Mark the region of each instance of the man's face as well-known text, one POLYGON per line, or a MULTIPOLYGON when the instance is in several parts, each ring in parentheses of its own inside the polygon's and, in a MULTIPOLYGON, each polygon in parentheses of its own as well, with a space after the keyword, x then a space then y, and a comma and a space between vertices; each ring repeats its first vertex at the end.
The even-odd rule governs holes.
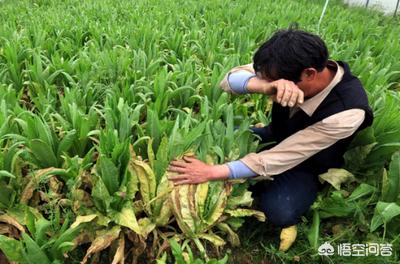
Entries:
MULTIPOLYGON (((302 90, 306 98, 308 93, 309 95, 309 82, 306 80, 302 79, 299 81, 294 82, 299 89, 302 90)), ((256 75, 260 78, 267 81, 267 82, 271 82, 281 79, 279 78, 273 78, 263 73, 259 72, 257 72, 256 75)))
MULTIPOLYGON (((311 79, 309 76, 305 76, 304 77, 305 73, 302 73, 299 81, 294 81, 294 82, 299 89, 303 91, 304 95, 305 98, 310 97, 310 96, 312 92, 312 83, 314 79, 313 76, 311 79)), ((258 77, 267 81, 267 82, 271 82, 281 79, 279 78, 274 78, 265 74, 265 73, 258 72, 256 73, 257 77, 258 77)))

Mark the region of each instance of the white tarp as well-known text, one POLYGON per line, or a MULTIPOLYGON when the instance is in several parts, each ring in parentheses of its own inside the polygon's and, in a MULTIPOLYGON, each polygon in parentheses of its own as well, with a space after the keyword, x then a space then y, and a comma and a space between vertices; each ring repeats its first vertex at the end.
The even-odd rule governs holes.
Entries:
MULTIPOLYGON (((396 8, 397 0, 369 0, 368 7, 377 8, 381 9, 382 10, 386 13, 389 14, 393 14, 396 8)), ((350 4, 365 6, 367 5, 368 0, 344 0, 345 3, 350 4)), ((397 10, 397 14, 399 14, 400 10, 397 10)))

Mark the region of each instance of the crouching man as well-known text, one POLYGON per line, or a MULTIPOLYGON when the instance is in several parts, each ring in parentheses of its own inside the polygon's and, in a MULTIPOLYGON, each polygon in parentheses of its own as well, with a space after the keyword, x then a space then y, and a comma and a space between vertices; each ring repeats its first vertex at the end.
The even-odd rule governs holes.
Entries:
POLYGON ((239 160, 220 165, 208 165, 194 158, 186 158, 182 161, 173 161, 170 165, 170 170, 180 174, 170 179, 176 184, 194 184, 212 180, 218 180, 255 177, 260 176, 273 181, 262 181, 257 184, 261 207, 270 223, 283 228, 281 237, 286 235, 293 238, 287 247, 281 243, 280 250, 286 251, 294 241, 297 233, 296 224, 300 222, 301 216, 310 208, 322 186, 317 176, 332 168, 340 168, 343 164, 343 154, 358 131, 372 125, 373 114, 368 102, 366 93, 359 79, 353 76, 346 62, 329 60, 328 49, 322 39, 316 35, 296 29, 279 30, 257 50, 253 58, 253 63, 233 68, 221 82, 221 88, 227 92, 235 94, 258 93, 271 97, 273 101, 271 123, 263 128, 251 128, 261 139, 261 143, 276 142, 258 153, 250 153, 239 160))

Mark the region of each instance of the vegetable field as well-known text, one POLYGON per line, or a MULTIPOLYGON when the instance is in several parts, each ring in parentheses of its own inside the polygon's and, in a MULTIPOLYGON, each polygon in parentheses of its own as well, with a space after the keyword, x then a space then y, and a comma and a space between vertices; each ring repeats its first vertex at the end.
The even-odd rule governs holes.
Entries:
POLYGON ((257 210, 249 190, 250 181, 223 181, 175 187, 167 179, 169 161, 191 153, 209 163, 218 164, 237 159, 258 149, 258 141, 247 128, 258 123, 268 124, 272 102, 260 95, 233 96, 221 91, 219 84, 226 72, 234 66, 250 63, 254 50, 274 31, 296 21, 304 29, 316 33, 324 1, 302 1, 152 0, 83 0, 1 0, 0 5, 0 233, 1 264, 7 259, 21 264, 92 263, 348 263, 400 263, 400 27, 398 18, 386 17, 379 13, 358 8, 349 8, 337 1, 330 2, 318 32, 327 43, 332 59, 347 61, 366 88, 375 116, 374 124, 356 137, 345 156, 346 166, 329 171, 320 177, 329 182, 301 223, 297 240, 287 253, 278 252, 279 232, 268 225, 268 216, 257 210), (392 244, 392 256, 319 256, 317 248, 325 242, 336 246, 340 243, 365 243, 392 244))

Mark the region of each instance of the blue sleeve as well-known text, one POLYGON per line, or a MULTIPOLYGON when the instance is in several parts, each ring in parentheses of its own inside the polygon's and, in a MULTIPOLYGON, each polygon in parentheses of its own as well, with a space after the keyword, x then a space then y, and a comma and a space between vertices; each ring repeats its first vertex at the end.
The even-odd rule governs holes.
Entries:
POLYGON ((234 72, 228 75, 228 82, 231 88, 235 93, 242 94, 248 93, 247 88, 247 84, 250 79, 256 75, 252 73, 245 70, 239 70, 241 71, 234 72))
POLYGON ((245 178, 254 177, 258 175, 253 171, 246 165, 242 162, 238 160, 237 161, 233 161, 226 164, 228 165, 230 172, 230 174, 228 178, 231 179, 245 178))

